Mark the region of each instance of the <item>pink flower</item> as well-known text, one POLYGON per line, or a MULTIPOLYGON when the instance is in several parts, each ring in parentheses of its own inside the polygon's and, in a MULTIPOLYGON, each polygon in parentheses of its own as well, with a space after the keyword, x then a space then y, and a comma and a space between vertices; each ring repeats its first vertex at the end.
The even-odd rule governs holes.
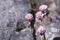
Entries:
POLYGON ((46 31, 44 28, 45 27, 40 26, 40 28, 38 28, 37 33, 41 35, 44 35, 46 31))
POLYGON ((43 15, 41 11, 40 11, 36 13, 36 18, 38 19, 42 19, 44 15, 44 13, 43 15))
POLYGON ((27 21, 31 21, 33 19, 33 15, 31 14, 26 14, 25 18, 27 21))
POLYGON ((40 11, 44 11, 48 9, 48 6, 46 5, 41 5, 39 8, 40 11))

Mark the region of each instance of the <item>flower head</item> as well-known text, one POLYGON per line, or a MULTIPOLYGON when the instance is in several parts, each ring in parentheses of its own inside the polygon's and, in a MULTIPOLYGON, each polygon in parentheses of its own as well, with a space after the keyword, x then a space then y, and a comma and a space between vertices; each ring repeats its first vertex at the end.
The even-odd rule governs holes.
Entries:
POLYGON ((43 15, 41 11, 40 11, 38 12, 37 12, 35 16, 36 16, 37 19, 42 19, 44 15, 44 13, 43 15))
POLYGON ((25 18, 27 21, 31 21, 33 19, 33 15, 29 13, 30 14, 26 14, 25 18))
POLYGON ((40 11, 44 11, 48 9, 48 6, 46 5, 41 5, 39 8, 40 11))
POLYGON ((44 35, 46 31, 44 28, 45 27, 40 26, 37 31, 37 33, 41 34, 39 35, 44 35))

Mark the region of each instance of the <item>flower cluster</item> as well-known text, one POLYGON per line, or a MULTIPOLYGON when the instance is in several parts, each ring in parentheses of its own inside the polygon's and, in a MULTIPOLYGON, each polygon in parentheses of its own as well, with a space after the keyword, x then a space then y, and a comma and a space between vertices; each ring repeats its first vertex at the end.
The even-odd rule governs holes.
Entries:
POLYGON ((40 20, 41 19, 45 16, 43 15, 46 15, 46 12, 48 8, 48 6, 46 5, 41 5, 39 8, 39 12, 36 13, 36 18, 40 20))
MULTIPOLYGON (((36 18, 40 20, 40 19, 44 19, 43 18, 46 14, 46 9, 47 11, 48 7, 47 5, 42 5, 39 7, 39 11, 35 14, 36 18)), ((41 34, 39 35, 44 35, 46 31, 43 26, 40 26, 37 31, 37 33, 41 34)), ((30 22, 32 19, 33 21, 33 15, 31 14, 27 14, 25 17, 26 20, 30 22)))

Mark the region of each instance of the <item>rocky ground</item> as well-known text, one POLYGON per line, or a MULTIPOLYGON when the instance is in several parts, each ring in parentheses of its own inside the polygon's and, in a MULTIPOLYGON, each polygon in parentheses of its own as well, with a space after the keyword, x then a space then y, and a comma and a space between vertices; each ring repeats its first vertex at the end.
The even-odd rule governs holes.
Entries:
MULTIPOLYGON (((33 36, 32 33, 33 33, 32 28, 29 28, 27 27, 28 26, 28 23, 27 22, 25 22, 24 17, 28 13, 28 11, 30 11, 31 7, 30 7, 30 0, 0 0, 0 40, 33 40, 33 36), (20 31, 19 29, 21 29, 20 31)), ((47 40, 53 40, 54 37, 60 37, 60 16, 58 14, 53 14, 53 16, 51 16, 53 20, 54 18, 55 22, 52 22, 52 23, 46 26, 46 30, 48 31, 46 32, 46 38, 47 38, 47 40)), ((37 35, 37 37, 36 38, 37 40, 40 40, 40 35, 37 35)), ((57 13, 54 11, 50 13, 57 13)), ((52 14, 51 14, 52 15, 52 14)))

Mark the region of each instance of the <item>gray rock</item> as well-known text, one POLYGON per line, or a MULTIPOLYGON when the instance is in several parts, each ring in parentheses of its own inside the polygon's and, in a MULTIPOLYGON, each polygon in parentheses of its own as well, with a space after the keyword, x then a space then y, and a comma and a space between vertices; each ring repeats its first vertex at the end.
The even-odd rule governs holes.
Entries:
MULTIPOLYGON (((28 10, 30 10, 30 3, 29 3, 29 0, 25 1, 25 0, 21 0, 20 2, 19 0, 0 0, 0 40, 10 40, 10 37, 11 35, 13 36, 14 35, 15 37, 12 37, 13 39, 11 39, 12 40, 15 39, 15 40, 19 40, 19 38, 18 38, 19 36, 18 35, 15 35, 14 31, 16 31, 17 28, 17 23, 18 21, 21 21, 20 23, 22 24, 19 24, 20 27, 26 27, 24 26, 24 22, 25 22, 24 17, 28 13, 28 10), (29 3, 28 5, 27 3, 29 3), (26 3, 26 2, 28 2, 26 3), (22 3, 21 3, 22 2, 22 3), (20 3, 21 3, 21 4, 20 3), (21 21, 22 20, 22 21, 21 21), (17 37, 17 38, 16 38, 17 37)), ((23 39, 24 39, 24 38, 23 39)))

